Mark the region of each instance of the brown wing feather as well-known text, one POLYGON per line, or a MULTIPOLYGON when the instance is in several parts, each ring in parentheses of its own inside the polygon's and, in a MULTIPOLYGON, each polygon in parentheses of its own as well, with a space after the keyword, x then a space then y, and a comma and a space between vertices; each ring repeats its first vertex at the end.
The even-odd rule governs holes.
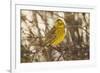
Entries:
POLYGON ((49 43, 56 37, 55 32, 56 30, 54 26, 46 35, 45 39, 45 43, 48 44, 49 43))

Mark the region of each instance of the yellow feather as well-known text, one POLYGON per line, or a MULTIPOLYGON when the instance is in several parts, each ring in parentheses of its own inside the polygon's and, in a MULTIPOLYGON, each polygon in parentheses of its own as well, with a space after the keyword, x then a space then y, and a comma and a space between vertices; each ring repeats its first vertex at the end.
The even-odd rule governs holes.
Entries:
POLYGON ((64 40, 65 34, 65 30, 64 23, 61 19, 57 19, 53 28, 48 32, 49 34, 50 35, 46 34, 50 37, 47 37, 46 42, 47 40, 50 45, 54 45, 55 46, 59 44, 64 40))

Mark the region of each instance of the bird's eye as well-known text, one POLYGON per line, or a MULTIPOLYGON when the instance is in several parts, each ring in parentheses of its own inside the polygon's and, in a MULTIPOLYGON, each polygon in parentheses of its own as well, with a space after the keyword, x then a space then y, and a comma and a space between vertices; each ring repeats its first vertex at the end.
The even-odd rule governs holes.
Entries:
POLYGON ((62 24, 62 21, 57 22, 60 24, 62 24))
POLYGON ((62 21, 58 19, 57 22, 60 23, 62 21))
POLYGON ((57 25, 62 26, 63 23, 61 19, 58 19, 56 22, 57 25))

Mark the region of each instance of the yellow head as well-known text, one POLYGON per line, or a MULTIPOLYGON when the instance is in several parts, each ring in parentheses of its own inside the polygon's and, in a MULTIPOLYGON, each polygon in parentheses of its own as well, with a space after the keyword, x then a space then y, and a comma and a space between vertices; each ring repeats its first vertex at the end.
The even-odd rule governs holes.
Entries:
POLYGON ((64 24, 63 20, 59 19, 57 19, 55 23, 55 27, 58 28, 64 28, 64 24))

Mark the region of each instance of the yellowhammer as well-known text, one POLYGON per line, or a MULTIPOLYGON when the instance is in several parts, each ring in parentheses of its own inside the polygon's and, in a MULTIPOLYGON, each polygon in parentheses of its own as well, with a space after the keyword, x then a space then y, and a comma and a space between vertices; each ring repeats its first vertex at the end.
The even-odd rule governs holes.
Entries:
POLYGON ((46 38, 45 42, 50 45, 56 46, 61 43, 64 39, 65 35, 65 28, 64 23, 62 19, 57 19, 55 22, 55 24, 53 28, 46 34, 46 38))

